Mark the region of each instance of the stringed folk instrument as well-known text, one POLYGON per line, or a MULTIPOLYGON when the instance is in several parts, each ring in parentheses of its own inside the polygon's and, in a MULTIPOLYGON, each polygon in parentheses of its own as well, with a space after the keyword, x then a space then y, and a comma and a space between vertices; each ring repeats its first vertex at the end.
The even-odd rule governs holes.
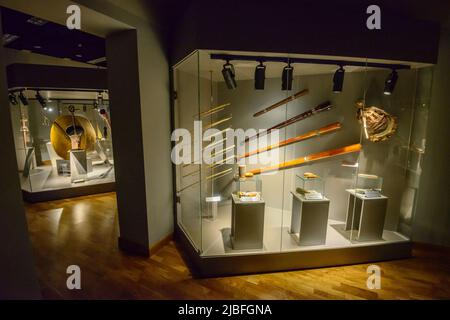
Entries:
POLYGON ((247 142, 251 139, 258 138, 266 134, 269 134, 271 131, 281 129, 297 122, 308 118, 319 113, 330 110, 334 107, 333 106, 329 101, 326 101, 318 106, 294 117, 280 123, 270 128, 263 132, 259 133, 256 135, 246 139, 245 142, 247 142))
POLYGON ((262 115, 268 112, 286 104, 299 98, 309 93, 309 91, 310 90, 306 89, 299 92, 272 105, 254 114, 253 117, 257 117, 262 115))
POLYGON ((91 151, 95 149, 96 135, 94 128, 88 119, 80 116, 64 115, 57 118, 52 125, 50 132, 50 141, 55 151, 62 159, 69 160, 69 151, 75 149, 82 149, 87 151, 91 151), (76 146, 74 146, 74 141, 77 141, 76 146))
POLYGON ((313 154, 285 162, 275 165, 249 171, 248 173, 255 175, 274 171, 290 169, 293 168, 312 163, 313 162, 326 159, 333 157, 347 154, 357 152, 359 152, 362 148, 361 144, 356 144, 340 148, 321 152, 313 154))
POLYGON ((334 132, 338 130, 342 127, 341 123, 337 122, 328 125, 317 130, 314 130, 309 132, 283 141, 272 145, 249 152, 240 157, 240 159, 245 158, 261 153, 293 144, 299 142, 315 137, 334 132))

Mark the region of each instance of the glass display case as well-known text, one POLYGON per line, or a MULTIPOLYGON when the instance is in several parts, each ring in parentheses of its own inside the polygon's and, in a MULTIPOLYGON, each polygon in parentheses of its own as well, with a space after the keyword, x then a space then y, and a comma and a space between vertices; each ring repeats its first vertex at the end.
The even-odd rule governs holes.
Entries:
MULTIPOLYGON (((198 50, 173 67, 174 86, 176 93, 174 104, 174 123, 179 132, 173 140, 176 146, 185 148, 181 154, 185 161, 176 165, 176 186, 178 194, 177 225, 200 257, 229 257, 254 254, 302 253, 317 250, 345 250, 362 246, 369 248, 378 245, 397 245, 409 243, 409 232, 413 219, 422 156, 425 151, 427 110, 431 91, 432 67, 421 64, 342 57, 331 60, 319 56, 254 52, 198 50), (262 240, 252 249, 241 250, 233 247, 233 231, 236 227, 234 197, 241 192, 258 193, 264 203, 252 230, 262 240), (213 220, 207 218, 211 197, 216 197, 217 215, 213 220), (197 145, 202 151, 186 157, 197 145), (365 211, 360 209, 363 199, 368 205, 365 211), (396 76, 394 87, 388 80, 396 76), (376 218, 371 220, 370 205, 376 218), (320 219, 314 217, 314 212, 320 212, 320 219), (312 204, 303 200, 316 201, 321 204, 312 204), (201 153, 204 161, 196 161, 201 153), (309 228, 302 233, 302 225, 309 228)), ((243 220, 246 229, 252 226, 243 220)))
POLYGON ((259 176, 254 176, 252 177, 237 177, 235 182, 236 188, 235 195, 242 201, 260 201, 262 198, 262 184, 261 180, 259 176))
POLYGON ((295 191, 299 194, 305 197, 305 199, 311 200, 318 199, 316 200, 323 199, 324 195, 324 183, 323 179, 315 174, 311 173, 305 173, 302 175, 296 175, 296 180, 295 191))
POLYGON ((109 108, 107 92, 80 92, 55 90, 51 91, 43 90, 18 89, 10 92, 10 105, 17 160, 22 190, 28 194, 41 194, 45 192, 55 193, 59 190, 67 190, 80 187, 87 187, 106 184, 110 185, 114 183, 114 164, 112 148, 112 130, 109 118, 109 108))

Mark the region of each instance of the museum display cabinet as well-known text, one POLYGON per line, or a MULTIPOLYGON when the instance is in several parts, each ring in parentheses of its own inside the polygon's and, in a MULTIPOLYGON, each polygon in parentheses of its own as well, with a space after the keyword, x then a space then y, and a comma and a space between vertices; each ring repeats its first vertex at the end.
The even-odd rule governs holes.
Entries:
POLYGON ((194 268, 202 275, 231 274, 326 266, 399 258, 410 255, 410 232, 413 223, 423 155, 425 151, 427 117, 431 93, 433 66, 419 63, 359 58, 249 52, 197 50, 173 67, 174 103, 174 124, 179 134, 173 134, 177 198, 177 236, 194 268))
POLYGON ((109 118, 108 92, 88 92, 61 90, 32 90, 23 88, 10 91, 9 96, 18 168, 24 199, 33 202, 101 192, 112 191, 114 187, 114 163, 112 149, 112 130, 109 118))

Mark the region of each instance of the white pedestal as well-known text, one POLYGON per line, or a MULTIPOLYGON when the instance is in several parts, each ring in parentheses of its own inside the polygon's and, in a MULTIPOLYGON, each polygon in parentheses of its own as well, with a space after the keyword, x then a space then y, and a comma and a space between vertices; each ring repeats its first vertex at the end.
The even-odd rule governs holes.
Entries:
POLYGON ((262 198, 258 201, 241 201, 237 195, 232 194, 232 210, 231 233, 231 243, 234 250, 263 249, 264 223, 265 203, 262 198))
POLYGON ((292 210, 292 214, 290 232, 294 237, 299 245, 309 246, 310 245, 322 245, 326 243, 326 238, 329 210, 330 200, 324 197, 321 199, 307 199, 303 196, 295 192, 290 192, 293 196, 292 210))
POLYGON ((352 189, 345 190, 349 193, 346 221, 346 230, 353 230, 357 231, 356 237, 354 239, 358 241, 364 241, 381 240, 382 238, 386 213, 388 201, 388 197, 381 195, 378 197, 367 197, 357 193, 352 189))

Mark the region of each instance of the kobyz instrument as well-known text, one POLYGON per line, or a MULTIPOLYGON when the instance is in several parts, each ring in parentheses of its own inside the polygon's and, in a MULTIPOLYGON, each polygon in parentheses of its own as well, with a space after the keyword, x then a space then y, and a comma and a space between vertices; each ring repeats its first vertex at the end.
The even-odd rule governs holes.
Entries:
POLYGON ((78 149, 82 149, 88 151, 94 150, 96 139, 96 134, 92 125, 88 119, 80 116, 64 115, 57 118, 52 125, 50 132, 50 141, 57 155, 66 160, 69 160, 69 151, 73 149, 73 141, 76 140, 78 145, 78 149))

